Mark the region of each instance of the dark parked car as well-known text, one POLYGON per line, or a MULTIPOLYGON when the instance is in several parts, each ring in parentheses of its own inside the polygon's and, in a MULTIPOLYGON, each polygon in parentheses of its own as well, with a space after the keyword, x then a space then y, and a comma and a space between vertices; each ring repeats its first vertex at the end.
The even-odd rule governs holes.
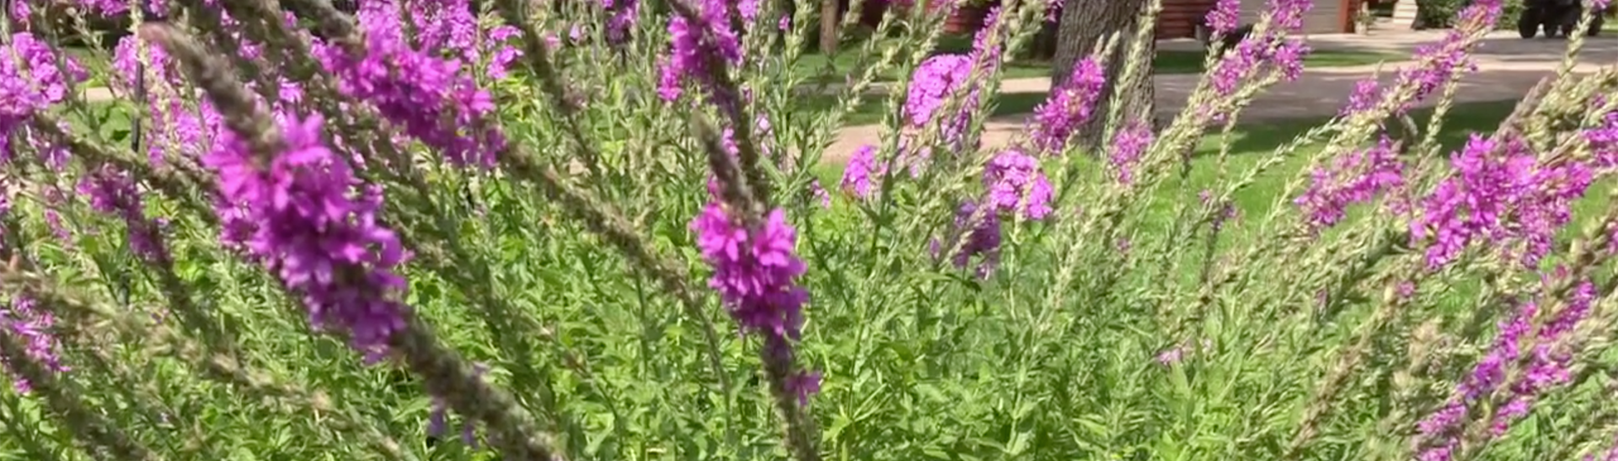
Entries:
MULTIPOLYGON (((1522 38, 1534 38, 1542 29, 1546 38, 1563 37, 1571 35, 1583 13, 1583 3, 1579 0, 1525 0, 1521 14, 1518 19, 1517 28, 1522 38)), ((1593 36, 1599 35, 1605 20, 1604 13, 1598 11, 1586 35, 1593 36)))

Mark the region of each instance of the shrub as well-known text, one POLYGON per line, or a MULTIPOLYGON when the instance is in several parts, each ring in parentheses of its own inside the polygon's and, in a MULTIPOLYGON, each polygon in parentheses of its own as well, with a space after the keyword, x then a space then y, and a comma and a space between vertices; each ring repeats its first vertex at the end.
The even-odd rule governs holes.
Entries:
MULTIPOLYGON (((1458 14, 1467 0, 1417 0, 1419 6, 1417 10, 1417 22, 1428 28, 1435 28, 1440 29, 1453 27, 1456 22, 1458 14)), ((1496 24, 1502 26, 1508 24, 1503 20, 1496 24)))
MULTIPOLYGON (((793 71, 810 22, 778 15, 779 2, 672 2, 668 15, 628 0, 550 4, 505 0, 475 19, 463 2, 364 2, 357 21, 319 1, 299 1, 304 23, 265 2, 184 1, 167 24, 146 24, 105 53, 71 54, 35 33, 6 33, 0 71, 4 212, 0 217, 0 380, 0 457, 7 459, 834 459, 1569 459, 1609 455, 1613 445, 1614 205, 1608 201, 1618 135, 1613 73, 1556 73, 1496 129, 1451 142, 1446 127, 1478 114, 1449 104, 1469 53, 1498 14, 1499 3, 1475 2, 1454 31, 1385 83, 1363 82, 1335 118, 1260 150, 1237 123, 1257 92, 1301 73, 1302 41, 1287 27, 1264 28, 1216 63, 1182 115, 1158 131, 1141 114, 1097 110, 1110 81, 1134 79, 1151 57, 1131 48, 1118 76, 1097 55, 1081 60, 1008 146, 980 140, 1004 60, 1025 48, 1044 14, 1042 1, 1000 12, 967 53, 932 55, 942 18, 915 14, 862 42, 832 109, 804 109, 812 76, 793 71), (912 77, 891 87, 884 139, 830 165, 822 152, 879 75, 896 69, 912 77), (144 81, 144 99, 88 102, 76 96, 94 72, 119 96, 144 81), (1099 152, 1076 152, 1073 127, 1104 116, 1110 142, 1099 152)), ((1281 0, 1272 11, 1277 24, 1291 23, 1307 4, 1281 0)), ((119 4, 78 2, 87 11, 119 4)))

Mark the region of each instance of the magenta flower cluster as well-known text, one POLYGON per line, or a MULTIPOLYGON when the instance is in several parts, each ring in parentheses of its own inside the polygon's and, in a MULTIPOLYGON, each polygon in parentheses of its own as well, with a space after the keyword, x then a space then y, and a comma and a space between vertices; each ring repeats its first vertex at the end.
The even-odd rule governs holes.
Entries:
POLYGON ((1119 184, 1126 185, 1134 185, 1135 177, 1134 171, 1140 160, 1155 138, 1152 128, 1147 122, 1137 120, 1128 122, 1117 130, 1112 141, 1111 148, 1108 158, 1109 164, 1119 184))
POLYGON ((1425 197, 1420 199, 1409 227, 1415 240, 1431 239, 1426 251, 1427 265, 1436 270, 1453 261, 1469 244, 1485 242, 1498 247, 1527 267, 1533 268, 1549 250, 1555 233, 1570 221, 1572 202, 1583 195, 1595 177, 1588 165, 1577 162, 1544 165, 1525 143, 1515 139, 1497 141, 1474 134, 1462 150, 1452 158, 1450 175, 1425 197))
MULTIPOLYGON (((792 342, 800 339, 803 320, 802 311, 809 298, 808 292, 796 281, 806 272, 806 266, 795 252, 797 235, 780 208, 770 211, 752 226, 719 201, 705 207, 689 226, 696 236, 696 243, 702 257, 714 270, 708 285, 719 294, 722 304, 743 332, 760 336, 764 341, 768 357, 786 363, 792 363, 792 342)), ((818 392, 819 374, 798 371, 786 381, 787 386, 806 404, 810 394, 818 392)))
POLYGON ((1404 186, 1404 165, 1399 159, 1393 141, 1384 134, 1373 147, 1341 156, 1330 166, 1318 166, 1312 172, 1309 187, 1293 201, 1303 212, 1306 225, 1317 231, 1335 225, 1345 217, 1346 209, 1351 205, 1370 202, 1377 196, 1404 186))
MULTIPOLYGON (((61 345, 52 332, 55 322, 53 314, 49 311, 38 309, 36 301, 25 295, 19 295, 12 298, 8 306, 0 306, 0 328, 6 328, 6 333, 24 342, 24 355, 48 372, 59 373, 70 371, 70 367, 64 364, 57 353, 61 345)), ((12 371, 12 383, 15 390, 20 393, 29 393, 32 389, 31 382, 12 371)), ((0 365, 11 371, 13 365, 6 363, 5 357, 0 357, 0 365)))
POLYGON ((971 200, 961 204, 957 209, 950 242, 933 239, 930 244, 930 252, 936 259, 945 249, 943 244, 959 244, 959 250, 950 255, 950 260, 955 267, 962 269, 971 268, 979 278, 988 278, 998 266, 1002 239, 1001 219, 998 214, 990 210, 979 211, 979 205, 971 200), (975 258, 978 265, 972 267, 975 258))
POLYGON ((1001 213, 1016 213, 1032 220, 1039 220, 1051 213, 1050 203, 1053 197, 1053 193, 1050 183, 1041 171, 1038 160, 1015 149, 1007 149, 998 154, 990 160, 983 175, 983 180, 986 191, 984 204, 1001 213))
POLYGON ((409 286, 397 271, 409 258, 397 235, 377 221, 382 205, 381 190, 361 183, 346 162, 324 144, 323 121, 318 115, 303 119, 287 115, 280 125, 285 144, 283 152, 253 153, 239 134, 226 130, 222 148, 204 157, 204 163, 218 174, 219 190, 227 205, 222 212, 248 211, 254 222, 244 246, 249 254, 267 266, 289 290, 300 295, 312 322, 318 327, 338 329, 347 334, 353 347, 370 355, 384 352, 393 333, 403 328, 408 307, 398 301, 409 286))
POLYGON ((667 30, 671 38, 671 49, 660 65, 659 95, 663 100, 671 102, 676 100, 682 95, 685 82, 692 82, 711 96, 718 97, 711 78, 715 66, 727 67, 739 65, 742 60, 742 50, 739 35, 730 27, 731 17, 727 2, 716 0, 704 0, 693 3, 695 18, 676 14, 670 20, 667 30))
POLYGON ((707 206, 689 225, 697 237, 696 242, 702 256, 715 270, 709 286, 717 291, 731 315, 746 332, 797 339, 802 319, 801 311, 808 298, 808 292, 795 283, 807 267, 795 254, 796 232, 786 221, 783 210, 775 210, 766 215, 756 229, 751 229, 732 217, 725 205, 715 203, 707 206))
POLYGON ((1501 323, 1492 347, 1477 363, 1468 377, 1458 384, 1454 398, 1418 423, 1417 458, 1422 461, 1449 461, 1454 455, 1464 429, 1474 412, 1486 407, 1495 408, 1489 427, 1489 435, 1496 437, 1506 434, 1513 422, 1528 414, 1537 398, 1546 391, 1568 382, 1571 378, 1569 367, 1572 357, 1567 346, 1574 328, 1585 318, 1597 297, 1595 286, 1586 280, 1576 284, 1563 309, 1550 315, 1550 320, 1534 332, 1534 319, 1541 305, 1533 301, 1523 303, 1512 318, 1501 323), (1524 341, 1531 345, 1525 352, 1524 341))
MULTIPOLYGON (((75 86, 89 77, 86 71, 75 59, 63 56, 60 64, 56 52, 47 44, 27 32, 18 32, 9 37, 9 46, 0 46, 0 160, 9 160, 15 155, 12 149, 33 139, 25 125, 34 114, 71 97, 75 86)), ((48 147, 46 154, 48 163, 57 168, 65 158, 65 151, 58 147, 48 147)))
MULTIPOLYGON (((376 0, 363 3, 359 15, 366 30, 366 52, 357 56, 335 45, 318 46, 316 53, 328 70, 338 77, 339 89, 347 95, 371 104, 389 121, 403 128, 410 136, 439 151, 452 165, 492 167, 506 144, 503 135, 495 126, 493 100, 488 92, 478 87, 473 79, 462 74, 463 60, 437 57, 443 50, 412 46, 404 34, 399 12, 402 5, 392 0, 376 0)), ((457 40, 467 40, 461 24, 447 20, 438 25, 447 30, 426 35, 439 37, 442 46, 454 46, 457 40)), ((465 1, 451 1, 440 8, 466 10, 465 1)))
POLYGON ((160 239, 158 223, 145 216, 145 207, 141 192, 133 179, 129 175, 110 166, 104 166, 81 177, 78 188, 79 192, 89 198, 90 205, 95 211, 116 216, 124 222, 131 251, 138 256, 149 261, 167 259, 160 239))
POLYGON ((1240 27, 1240 0, 1218 0, 1205 16, 1204 21, 1206 25, 1214 35, 1221 36, 1231 33, 1240 27))
POLYGON ((878 179, 886 173, 885 165, 879 165, 875 157, 876 153, 876 147, 872 145, 861 145, 851 156, 845 166, 844 172, 840 182, 840 188, 850 195, 860 199, 868 198, 872 192, 872 181, 874 176, 878 179))
POLYGON ((1347 115, 1363 112, 1374 107, 1382 100, 1392 96, 1389 92, 1394 88, 1409 84, 1415 85, 1415 93, 1394 109, 1398 112, 1407 111, 1417 103, 1429 97, 1458 72, 1469 72, 1476 71, 1475 63, 1469 57, 1470 48, 1474 45, 1467 37, 1471 30, 1491 30, 1502 14, 1502 0, 1476 0, 1458 12, 1458 23, 1463 26, 1445 31, 1444 38, 1437 43, 1424 45, 1416 50, 1412 57, 1420 65, 1400 69, 1392 87, 1385 89, 1381 88, 1374 77, 1359 82, 1340 114, 1347 115))
MULTIPOLYGON (((161 165, 165 156, 170 153, 183 158, 198 158, 217 147, 217 133, 222 127, 219 115, 206 100, 197 101, 198 109, 188 108, 188 99, 181 93, 183 78, 174 61, 160 46, 143 42, 134 34, 120 40, 114 51, 112 64, 124 93, 143 98, 150 117, 141 125, 143 142, 150 162, 154 165, 161 165), (141 47, 145 47, 146 65, 141 64, 141 47)), ((252 53, 256 47, 246 46, 246 54, 252 53)), ((294 90, 283 95, 296 94, 294 90)))
MULTIPOLYGON (((947 54, 939 54, 928 58, 921 63, 912 75, 902 112, 911 127, 921 128, 943 117, 939 112, 943 107, 949 96, 969 78, 973 64, 971 57, 965 55, 947 54)), ((963 103, 963 108, 970 107, 976 102, 977 93, 974 89, 963 103)), ((950 139, 951 128, 958 130, 965 127, 956 127, 959 123, 942 126, 945 139, 950 139)))
POLYGON ((606 26, 606 38, 609 44, 616 46, 621 46, 629 42, 639 16, 640 4, 639 0, 603 0, 603 8, 611 11, 606 26))
POLYGON ((1075 130, 1090 121, 1106 83, 1105 70, 1095 56, 1087 56, 1075 62, 1070 76, 1061 87, 1050 93, 1046 101, 1037 106, 1030 120, 1029 135, 1033 146, 1046 155, 1056 155, 1062 153, 1075 130))
MULTIPOLYGON (((1584 130, 1582 136, 1591 148, 1594 166, 1604 171, 1611 171, 1618 168, 1618 109, 1603 114, 1601 122, 1596 126, 1584 130)), ((1592 107, 1605 107, 1608 101, 1604 96, 1598 95, 1592 99, 1592 107)))

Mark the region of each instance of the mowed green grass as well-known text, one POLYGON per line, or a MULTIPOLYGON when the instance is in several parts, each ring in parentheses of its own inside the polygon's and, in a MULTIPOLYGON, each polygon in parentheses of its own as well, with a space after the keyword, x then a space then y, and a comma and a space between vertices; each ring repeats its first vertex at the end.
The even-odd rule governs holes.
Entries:
MULTIPOLYGON (((1156 201, 1164 206, 1152 208, 1148 221, 1165 224, 1175 219, 1172 204, 1204 189, 1218 190, 1276 155, 1275 150, 1329 119, 1320 118, 1241 123, 1227 137, 1213 131, 1205 137, 1194 155, 1190 175, 1182 182, 1176 177, 1157 191, 1156 201), (1227 177, 1221 181, 1218 152, 1227 141, 1231 148, 1224 160, 1227 177)), ((1253 183, 1233 196, 1236 205, 1246 214, 1252 216, 1270 212, 1277 206, 1288 206, 1293 195, 1286 185, 1312 166, 1311 159, 1322 147, 1319 143, 1300 148, 1255 178, 1253 183)), ((1437 138, 1442 147, 1441 154, 1447 156, 1463 145, 1471 134, 1490 134, 1513 108, 1516 101, 1456 104, 1449 112, 1437 138)), ((1605 190, 1611 185, 1603 183, 1593 186, 1587 198, 1575 204, 1575 216, 1587 220, 1600 212, 1605 202, 1605 190)), ((826 164, 816 172, 823 184, 834 185, 840 183, 842 165, 826 164)), ((1100 174, 1104 169, 1097 159, 1080 157, 1075 159, 1079 171, 1100 174)), ((1424 127, 1433 114, 1429 108, 1412 111, 1419 127, 1424 127)), ((1439 159, 1439 166, 1447 168, 1446 160, 1439 159)), ((1101 180, 1093 177, 1084 180, 1101 180)))
MULTIPOLYGON (((1162 245, 1172 225, 1179 219, 1180 204, 1194 205, 1201 190, 1220 191, 1276 155, 1275 150, 1328 119, 1322 117, 1284 121, 1240 124, 1227 138, 1215 132, 1206 136, 1193 155, 1191 172, 1183 181, 1176 176, 1153 192, 1131 239, 1137 245, 1162 245), (1228 176, 1221 178, 1218 152, 1227 141, 1231 150, 1224 160, 1228 176)), ((1289 190, 1288 183, 1300 178, 1313 166, 1312 159, 1323 147, 1318 143, 1300 148, 1257 176, 1250 185, 1234 193, 1232 199, 1241 217, 1223 233, 1221 247, 1242 248, 1274 235, 1260 232, 1259 220, 1274 211, 1283 211, 1282 222, 1297 219, 1296 210, 1277 210, 1281 207, 1291 208, 1298 191, 1289 190)), ((1446 116, 1447 121, 1437 136, 1442 148, 1433 166, 1448 170, 1447 160, 1472 134, 1489 135, 1512 110, 1516 101, 1456 104, 1446 116)), ((1558 239, 1564 242, 1600 217, 1607 205, 1607 191, 1615 186, 1613 180, 1605 180, 1591 186, 1585 197, 1573 204, 1574 222, 1565 228, 1558 239)), ((1478 288, 1476 280, 1466 279, 1447 289, 1440 301, 1450 309, 1472 309, 1478 288)), ((1081 181, 1108 181, 1102 160, 1081 156, 1073 159, 1081 181)), ((1184 251, 1174 256, 1181 262, 1179 277, 1194 278, 1204 253, 1199 251, 1184 251)), ((815 172, 821 183, 833 190, 841 182, 842 164, 822 164, 815 172)), ((1350 209, 1349 218, 1336 227, 1343 228, 1375 211, 1370 207, 1361 205, 1350 209)), ((1418 125, 1424 127, 1432 114, 1431 109, 1412 111, 1418 125)), ((833 202, 840 208, 853 208, 853 198, 841 196, 833 202)), ((1049 161, 1046 170, 1054 175, 1055 161, 1049 161)), ((1550 265, 1563 256, 1554 254, 1546 260, 1550 265)))

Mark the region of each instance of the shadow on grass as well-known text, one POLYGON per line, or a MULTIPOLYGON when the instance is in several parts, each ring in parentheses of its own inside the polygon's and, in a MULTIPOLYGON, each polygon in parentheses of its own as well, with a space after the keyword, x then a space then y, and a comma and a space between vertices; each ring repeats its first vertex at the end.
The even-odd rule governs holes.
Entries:
MULTIPOLYGON (((1005 93, 996 98, 996 105, 991 113, 991 118, 1008 118, 1030 113, 1046 99, 1046 93, 1025 93, 1005 93)), ((875 95, 864 98, 845 119, 845 126, 875 125, 882 123, 887 105, 886 96, 875 95)), ((827 95, 806 95, 801 97, 796 106, 796 111, 801 113, 816 114, 830 110, 837 106, 836 96, 827 95)))
MULTIPOLYGON (((1492 133, 1514 107, 1517 101, 1463 103, 1454 105, 1446 115, 1446 119, 1437 136, 1440 145, 1450 149, 1460 146, 1473 133, 1492 133)), ((1240 123, 1233 134, 1237 137, 1232 144, 1232 152, 1244 153, 1272 151, 1311 129, 1328 121, 1331 117, 1312 117, 1280 121, 1268 121, 1260 123, 1240 123)), ((1418 129, 1424 130, 1433 113, 1432 108, 1421 108, 1410 111, 1418 129)), ((1217 139, 1215 134, 1209 139, 1217 139)))

